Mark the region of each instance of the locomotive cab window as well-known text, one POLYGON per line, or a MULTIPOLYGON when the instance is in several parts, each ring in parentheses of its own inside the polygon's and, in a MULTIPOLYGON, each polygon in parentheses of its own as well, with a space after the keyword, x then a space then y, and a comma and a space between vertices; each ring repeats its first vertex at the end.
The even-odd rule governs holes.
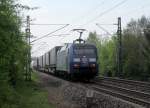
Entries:
POLYGON ((86 55, 84 54, 89 55, 95 55, 96 53, 94 49, 88 48, 75 48, 74 50, 74 54, 77 55, 86 55))

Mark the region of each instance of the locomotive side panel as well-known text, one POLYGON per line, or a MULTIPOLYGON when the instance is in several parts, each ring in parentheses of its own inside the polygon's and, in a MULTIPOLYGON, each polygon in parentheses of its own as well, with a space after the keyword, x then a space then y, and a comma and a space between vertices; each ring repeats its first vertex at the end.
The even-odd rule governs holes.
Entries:
POLYGON ((53 48, 50 52, 50 67, 55 67, 56 65, 56 48, 53 48))
POLYGON ((68 70, 67 66, 68 68, 68 61, 67 57, 68 59, 68 55, 67 51, 66 46, 62 47, 61 49, 57 54, 57 63, 56 70, 61 71, 67 72, 68 70))
POLYGON ((45 68, 46 64, 45 65, 46 61, 46 57, 44 53, 43 58, 43 68, 45 68))
POLYGON ((39 68, 42 68, 42 56, 40 56, 39 59, 39 68))
POLYGON ((50 65, 50 56, 49 58, 50 52, 48 52, 45 54, 46 58, 46 64, 45 62, 46 67, 49 67, 50 65))
POLYGON ((56 69, 57 56, 57 52, 59 49, 60 47, 61 49, 61 46, 58 46, 54 47, 54 48, 50 50, 49 55, 50 58, 49 59, 50 63, 50 67, 55 67, 56 69))

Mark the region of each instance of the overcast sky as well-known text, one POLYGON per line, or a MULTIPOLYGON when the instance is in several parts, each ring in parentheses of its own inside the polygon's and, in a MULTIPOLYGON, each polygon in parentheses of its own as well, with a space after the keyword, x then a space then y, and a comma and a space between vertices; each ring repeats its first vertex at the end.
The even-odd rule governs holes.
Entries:
MULTIPOLYGON (((79 34, 73 32, 70 30, 77 28, 83 28, 87 30, 84 34, 82 38, 87 38, 89 32, 92 31, 96 31, 98 35, 105 34, 107 33, 105 32, 96 26, 96 23, 105 24, 113 24, 117 23, 117 17, 121 17, 122 19, 122 26, 125 27, 127 23, 131 20, 131 18, 137 19, 144 15, 148 17, 150 17, 150 0, 20 0, 23 5, 27 5, 31 7, 39 7, 39 9, 32 11, 26 11, 25 10, 24 15, 30 15, 31 19, 34 20, 30 23, 43 24, 71 24, 62 30, 53 34, 54 35, 53 37, 49 37, 33 42, 32 52, 32 56, 39 56, 43 54, 55 46, 70 42, 79 37, 79 34), (55 36, 60 34, 67 34, 65 35, 60 36, 62 37, 55 36), (69 34, 71 35, 66 35, 69 34)), ((62 25, 60 26, 53 25, 45 26, 39 26, 31 25, 31 34, 37 37, 32 39, 33 40, 51 32, 62 27, 62 25)), ((111 25, 100 25, 104 28, 111 33, 115 33, 117 29, 117 26, 111 25)), ((101 35, 103 36, 101 37, 105 37, 107 38, 108 36, 101 35)))

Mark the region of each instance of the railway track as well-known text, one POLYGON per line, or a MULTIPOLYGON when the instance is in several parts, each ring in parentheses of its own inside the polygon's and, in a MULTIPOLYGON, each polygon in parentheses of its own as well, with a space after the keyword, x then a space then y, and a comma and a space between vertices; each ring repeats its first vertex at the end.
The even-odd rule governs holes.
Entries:
POLYGON ((116 91, 112 91, 108 89, 100 88, 102 87, 93 86, 92 88, 97 91, 103 93, 108 94, 115 97, 128 101, 139 105, 143 106, 147 108, 150 108, 150 102, 149 101, 145 101, 141 99, 132 97, 133 96, 128 96, 124 94, 120 93, 119 93, 116 91))
POLYGON ((148 91, 149 87, 149 84, 144 82, 134 81, 121 79, 115 78, 110 78, 110 80, 107 76, 107 78, 103 78, 97 79, 93 82, 95 83, 91 85, 91 88, 97 91, 98 92, 99 92, 111 95, 112 96, 125 100, 136 104, 141 105, 147 108, 150 108, 150 92, 148 91), (142 89, 142 90, 138 88, 134 87, 130 88, 130 86, 136 86, 145 87, 145 89, 142 89))
MULTIPOLYGON (((133 85, 133 82, 136 84, 134 85, 140 85, 136 83, 133 81, 132 83, 127 83, 128 81, 120 79, 116 79, 110 78, 113 80, 111 84, 110 82, 112 81, 109 78, 105 79, 100 78, 95 80, 91 83, 80 83, 81 85, 86 87, 87 88, 95 90, 95 91, 110 95, 114 97, 116 97, 124 100, 127 101, 143 106, 147 108, 150 108, 150 94, 149 92, 145 92, 135 89, 130 89, 129 86, 125 86, 125 85, 129 84, 127 85, 133 85), (121 85, 122 85, 125 84, 124 86, 120 86, 121 85)), ((146 87, 145 82, 141 87, 143 86, 146 87)), ((148 87, 150 86, 148 85, 147 85, 148 87)))
POLYGON ((99 77, 101 78, 97 78, 96 77, 95 82, 100 82, 104 84, 109 84, 125 88, 132 90, 141 91, 142 92, 149 93, 150 95, 150 83, 146 82, 136 81, 123 79, 108 77, 99 77))

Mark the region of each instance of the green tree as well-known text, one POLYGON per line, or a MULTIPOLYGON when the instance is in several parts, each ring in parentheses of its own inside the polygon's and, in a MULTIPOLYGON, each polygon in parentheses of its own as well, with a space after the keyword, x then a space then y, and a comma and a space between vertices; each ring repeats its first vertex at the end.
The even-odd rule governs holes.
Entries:
POLYGON ((147 40, 144 36, 143 31, 145 27, 149 24, 149 19, 143 16, 141 18, 137 20, 138 21, 132 19, 128 24, 126 28, 123 33, 123 68, 124 76, 127 78, 139 80, 147 80, 147 79, 149 76, 147 71, 148 71, 146 60, 147 60, 144 55, 143 53, 145 49, 146 45, 146 40, 147 40))
MULTIPOLYGON (((146 40, 144 44, 144 49, 143 54, 145 58, 145 61, 147 66, 145 70, 147 73, 148 74, 146 74, 148 78, 150 78, 150 46, 149 48, 150 44, 150 23, 149 23, 146 28, 145 30, 144 28, 144 35, 146 40)), ((150 79, 147 79, 149 80, 150 80, 150 79)))
MULTIPOLYGON (((123 53, 122 57, 123 61, 123 74, 124 78, 139 80, 148 80, 150 77, 150 47, 149 49, 150 43, 150 19, 145 17, 146 16, 142 16, 140 19, 136 20, 132 19, 127 25, 127 27, 123 30, 122 39, 123 47, 122 45, 123 53)), ((99 65, 100 73, 103 75, 107 75, 107 72, 112 72, 112 75, 115 76, 117 71, 116 67, 117 67, 116 61, 117 57, 117 50, 116 52, 117 44, 117 36, 112 36, 112 38, 107 40, 98 39, 97 36, 96 32, 92 33, 90 33, 88 38, 87 40, 91 43, 95 44, 96 45, 98 49, 99 65)))
POLYGON ((0 0, 0 85, 1 83, 0 92, 0 107, 2 108, 8 105, 8 102, 10 105, 13 104, 15 96, 15 88, 18 81, 19 83, 22 79, 23 80, 24 71, 25 61, 26 51, 28 47, 26 43, 24 42, 22 37, 23 37, 21 30, 21 20, 16 10, 15 0, 0 0))
POLYGON ((96 45, 98 52, 98 59, 99 67, 100 75, 107 75, 108 72, 111 72, 112 75, 115 75, 116 63, 116 40, 115 36, 113 37, 111 37, 113 38, 109 40, 105 40, 99 39, 95 31, 93 34, 92 31, 89 35, 89 36, 87 40, 90 43, 92 43, 96 45))

